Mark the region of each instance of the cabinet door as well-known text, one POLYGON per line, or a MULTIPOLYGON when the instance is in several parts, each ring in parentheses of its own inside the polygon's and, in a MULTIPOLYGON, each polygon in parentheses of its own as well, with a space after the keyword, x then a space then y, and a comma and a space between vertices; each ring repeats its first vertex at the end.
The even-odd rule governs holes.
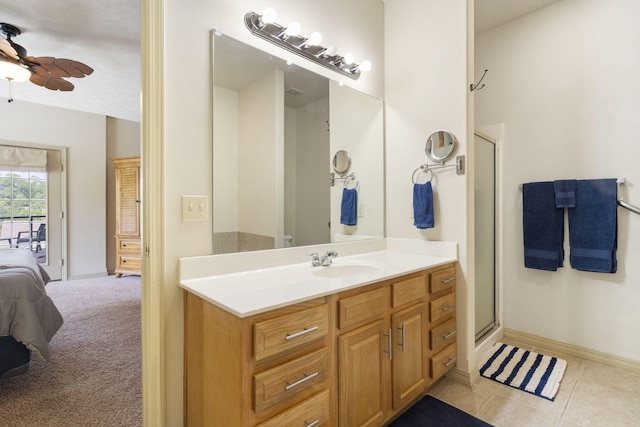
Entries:
POLYGON ((388 363, 388 348, 389 344, 388 331, 384 326, 384 322, 379 320, 338 337, 339 397, 339 425, 346 427, 369 426, 381 426, 385 418, 385 400, 386 386, 385 363, 388 363))
POLYGON ((140 236, 140 212, 139 205, 140 195, 139 193, 140 169, 137 165, 136 166, 117 167, 115 171, 116 177, 116 234, 122 236, 140 236))
POLYGON ((399 408, 408 403, 424 391, 427 377, 426 350, 426 314, 424 304, 419 304, 392 315, 392 324, 394 348, 392 362, 392 382, 393 397, 392 404, 394 410, 399 408))

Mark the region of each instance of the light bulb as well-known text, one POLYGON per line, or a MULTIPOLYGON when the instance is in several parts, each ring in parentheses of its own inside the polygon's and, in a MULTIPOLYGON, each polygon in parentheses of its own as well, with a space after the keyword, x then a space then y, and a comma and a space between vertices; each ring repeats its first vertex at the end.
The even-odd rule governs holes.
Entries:
POLYGON ((322 41, 322 35, 318 32, 313 32, 305 42, 305 46, 315 46, 319 45, 322 41))
POLYGON ((327 47, 323 54, 326 57, 328 57, 336 55, 337 50, 335 46, 333 45, 329 45, 331 46, 327 47))
POLYGON ((299 35, 301 30, 300 24, 296 21, 292 21, 286 29, 285 28, 284 34, 287 38, 290 37, 294 37, 299 35))
POLYGON ((365 60, 359 65, 358 69, 362 72, 367 72, 371 70, 372 66, 371 62, 367 60, 365 60))
POLYGON ((261 22, 265 25, 274 23, 277 19, 277 15, 274 9, 272 8, 265 8, 260 18, 261 22))
POLYGON ((347 53, 343 58, 343 63, 347 65, 351 64, 355 61, 354 60, 353 54, 349 53, 347 53))

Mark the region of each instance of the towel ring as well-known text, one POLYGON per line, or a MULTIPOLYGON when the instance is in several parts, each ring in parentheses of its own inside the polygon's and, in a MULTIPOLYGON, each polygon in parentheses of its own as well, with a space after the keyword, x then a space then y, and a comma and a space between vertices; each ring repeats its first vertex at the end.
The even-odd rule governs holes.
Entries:
POLYGON ((429 177, 428 181, 424 182, 430 182, 433 178, 433 171, 429 168, 427 164, 424 164, 415 169, 412 175, 412 182, 413 184, 417 184, 416 179, 416 173, 419 171, 426 173, 428 172, 430 174, 429 177))
POLYGON ((359 188, 359 181, 354 173, 352 173, 345 177, 344 182, 344 187, 348 189, 357 189, 359 188), (349 182, 353 182, 353 187, 349 188, 349 182))

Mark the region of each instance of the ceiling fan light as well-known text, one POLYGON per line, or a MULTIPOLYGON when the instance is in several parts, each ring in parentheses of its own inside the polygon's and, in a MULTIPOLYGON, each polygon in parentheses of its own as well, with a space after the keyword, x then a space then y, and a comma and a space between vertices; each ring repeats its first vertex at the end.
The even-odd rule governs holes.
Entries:
POLYGON ((11 81, 16 82, 23 82, 27 80, 31 77, 31 72, 26 68, 16 63, 5 60, 0 60, 0 78, 11 81))

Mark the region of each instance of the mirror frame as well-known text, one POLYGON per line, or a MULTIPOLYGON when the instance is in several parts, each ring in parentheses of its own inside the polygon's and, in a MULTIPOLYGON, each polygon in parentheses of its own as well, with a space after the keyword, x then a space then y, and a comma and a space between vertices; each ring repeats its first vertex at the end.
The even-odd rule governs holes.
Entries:
POLYGON ((348 172, 351 166, 351 156, 349 152, 345 150, 339 150, 334 154, 332 164, 334 171, 342 176, 348 172), (343 168, 338 166, 344 164, 346 165, 343 168))
POLYGON ((425 152, 428 158, 435 162, 441 163, 443 164, 454 155, 457 150, 458 144, 457 139, 454 134, 446 130, 439 130, 432 133, 427 140, 425 147, 425 152), (434 147, 434 137, 444 138, 450 142, 451 146, 447 153, 443 155, 436 155, 434 147))

